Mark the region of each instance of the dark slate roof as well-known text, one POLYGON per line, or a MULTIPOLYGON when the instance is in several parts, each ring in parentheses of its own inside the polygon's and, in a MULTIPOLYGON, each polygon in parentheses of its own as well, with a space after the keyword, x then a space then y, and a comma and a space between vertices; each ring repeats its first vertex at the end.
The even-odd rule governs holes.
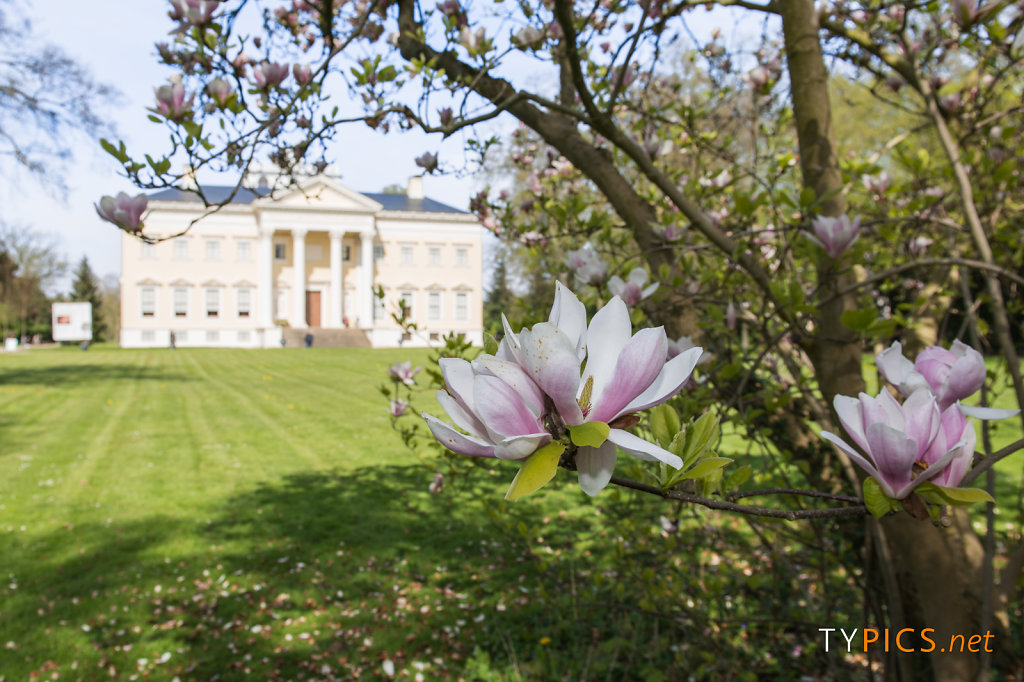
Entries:
MULTIPOLYGON (((406 194, 396 194, 367 192, 363 195, 381 204, 384 210, 397 211, 452 213, 465 213, 467 212, 429 198, 419 199, 410 199, 406 194)), ((170 188, 149 195, 149 200, 164 201, 199 202, 198 197, 193 193, 170 188)), ((234 186, 203 185, 203 190, 207 201, 212 204, 227 200, 234 186)), ((270 194, 267 188, 239 188, 232 202, 236 204, 248 204, 258 197, 270 194)))

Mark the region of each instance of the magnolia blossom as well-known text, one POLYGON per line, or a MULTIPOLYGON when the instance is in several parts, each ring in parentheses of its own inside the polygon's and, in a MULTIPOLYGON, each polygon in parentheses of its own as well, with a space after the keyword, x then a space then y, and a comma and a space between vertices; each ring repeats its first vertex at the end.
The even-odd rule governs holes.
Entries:
POLYGON ((505 335, 495 355, 481 355, 471 363, 456 358, 439 361, 447 390, 438 392, 438 400, 461 432, 431 415, 424 415, 431 432, 443 444, 457 454, 523 460, 554 440, 569 442, 566 431, 595 421, 608 426, 608 438, 599 446, 579 446, 574 454, 581 487, 588 495, 595 495, 609 483, 616 460, 616 447, 645 461, 660 461, 679 469, 683 464, 679 457, 628 432, 630 415, 666 401, 681 390, 703 350, 695 347, 668 361, 664 328, 642 330, 633 335, 626 304, 616 296, 587 323, 585 305, 559 282, 549 320, 515 334, 503 317, 505 335))
POLYGON ((293 65, 292 70, 293 75, 297 83, 301 86, 307 85, 312 79, 312 71, 310 66, 303 64, 297 63, 293 65))
POLYGON ((432 435, 448 449, 461 455, 517 460, 525 459, 553 438, 544 428, 543 397, 535 384, 523 373, 522 369, 492 357, 483 356, 485 361, 471 363, 459 358, 442 358, 439 363, 447 391, 439 390, 436 398, 447 414, 465 434, 427 413, 423 414, 432 435))
POLYGON ((170 79, 170 83, 154 89, 156 101, 156 106, 150 110, 170 120, 180 120, 188 117, 192 114, 191 107, 193 99, 190 95, 186 101, 186 92, 180 76, 175 76, 170 79))
POLYGON ((866 189, 876 195, 882 195, 888 190, 892 183, 892 177, 885 171, 875 175, 863 175, 862 181, 866 189))
POLYGON ((648 273, 643 268, 635 268, 629 274, 627 282, 616 276, 611 277, 608 282, 608 288, 613 295, 622 299, 627 306, 635 306, 642 300, 647 298, 655 292, 659 286, 657 282, 643 289, 648 279, 648 273))
POLYGON ((472 55, 482 54, 488 50, 489 42, 486 37, 486 31, 484 27, 479 27, 475 31, 466 26, 461 26, 459 34, 459 43, 472 55))
POLYGON ((431 173, 438 168, 438 156, 434 153, 426 152, 414 159, 414 163, 418 166, 424 168, 427 173, 431 173))
POLYGON ((220 0, 169 0, 172 8, 168 14, 171 19, 178 22, 184 28, 190 25, 200 26, 211 21, 213 16, 220 4, 220 0))
POLYGON ((837 218, 824 216, 816 217, 812 222, 813 234, 805 233, 808 239, 826 251, 831 258, 838 259, 855 242, 859 235, 860 225, 860 217, 855 218, 851 221, 849 217, 845 214, 837 218))
POLYGON ((928 388, 936 396, 940 410, 944 410, 954 403, 972 395, 982 387, 986 374, 984 359, 978 351, 956 339, 949 350, 933 345, 921 351, 913 363, 902 354, 902 345, 897 341, 876 357, 876 364, 884 379, 896 386, 902 394, 908 395, 922 387, 928 388))
POLYGON ((394 399, 390 401, 389 413, 394 417, 400 417, 404 415, 409 407, 410 403, 408 401, 401 399, 394 399))
POLYGON ((956 454, 932 480, 939 485, 949 487, 957 487, 971 466, 977 437, 973 424, 964 414, 959 405, 955 404, 945 409, 942 413, 938 432, 932 444, 920 460, 930 468, 937 467, 946 452, 960 444, 956 454))
POLYGON ((400 363, 395 363, 388 368, 388 375, 394 381, 403 383, 408 386, 415 386, 415 377, 421 370, 423 366, 419 366, 413 369, 410 360, 400 363))
POLYGON ((229 82, 221 78, 216 78, 208 83, 206 87, 206 93, 215 101, 218 106, 222 107, 226 105, 230 99, 233 93, 233 89, 229 82))
POLYGON ((598 286, 604 281, 607 274, 607 266, 596 251, 590 242, 586 242, 581 248, 568 253, 566 263, 574 272, 577 283, 598 286))
POLYGON ((252 75, 253 80, 259 90, 269 90, 278 86, 286 79, 289 74, 289 68, 287 64, 282 64, 265 61, 254 67, 253 66, 252 75))
POLYGON ((644 461, 660 461, 678 469, 683 465, 679 457, 628 432, 621 418, 665 402, 681 390, 702 352, 701 348, 693 348, 667 362, 667 338, 663 327, 641 330, 633 335, 627 305, 617 296, 601 309, 587 326, 585 307, 573 293, 559 283, 549 321, 514 335, 504 318, 505 334, 498 356, 521 367, 551 402, 559 421, 571 427, 590 422, 602 422, 610 426, 608 440, 599 447, 579 447, 575 457, 581 488, 589 495, 596 495, 610 480, 616 459, 616 446, 644 461), (586 364, 581 376, 581 365, 585 356, 586 364))
MULTIPOLYGON (((961 439, 949 444, 949 435, 955 435, 957 425, 951 416, 944 425, 934 396, 927 390, 916 390, 902 405, 884 388, 875 399, 862 392, 858 398, 836 395, 833 405, 846 432, 867 457, 830 432, 824 431, 820 434, 834 444, 876 480, 885 494, 892 499, 905 499, 919 485, 943 472, 954 459, 962 460, 962 448, 968 445, 965 429, 960 430, 961 439), (943 436, 941 442, 937 437, 941 432, 943 436)), ((973 453, 973 440, 969 444, 973 453)))
POLYGON ((126 232, 138 232, 143 228, 142 215, 147 208, 148 198, 144 193, 131 197, 123 192, 119 192, 116 197, 103 196, 95 207, 97 214, 103 219, 114 224, 126 232))

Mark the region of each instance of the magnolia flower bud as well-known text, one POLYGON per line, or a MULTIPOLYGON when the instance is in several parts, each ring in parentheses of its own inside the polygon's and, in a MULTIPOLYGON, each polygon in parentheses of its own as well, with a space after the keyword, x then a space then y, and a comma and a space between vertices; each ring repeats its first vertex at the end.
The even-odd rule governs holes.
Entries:
POLYGON ((287 77, 289 73, 289 69, 287 65, 265 61, 253 68, 252 77, 255 84, 261 90, 267 91, 280 85, 287 77))
POLYGON ((304 86, 311 82, 312 78, 312 69, 307 65, 297 63, 293 65, 292 72, 295 79, 299 86, 304 86))
POLYGON ((131 197, 123 192, 119 192, 116 197, 103 196, 95 207, 97 214, 103 219, 114 224, 123 230, 134 233, 140 232, 143 226, 142 215, 146 210, 148 199, 146 195, 142 194, 131 197))
POLYGON ((423 168, 427 173, 431 173, 438 168, 438 157, 436 153, 425 152, 420 156, 414 159, 416 165, 423 168))
POLYGON ((860 225, 859 217, 852 220, 845 214, 839 217, 819 216, 812 221, 814 234, 805 233, 808 239, 826 251, 831 258, 839 259, 846 250, 855 242, 859 235, 860 225))

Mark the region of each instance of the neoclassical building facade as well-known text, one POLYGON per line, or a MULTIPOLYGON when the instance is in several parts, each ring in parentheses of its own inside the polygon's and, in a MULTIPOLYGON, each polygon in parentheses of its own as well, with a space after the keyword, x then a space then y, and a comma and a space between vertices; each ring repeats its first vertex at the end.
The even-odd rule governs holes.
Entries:
MULTIPOLYGON (((327 176, 315 176, 273 196, 263 187, 242 187, 222 209, 208 216, 193 194, 172 189, 151 194, 145 223, 147 235, 170 236, 191 226, 186 235, 146 245, 126 234, 122 238, 122 286, 121 345, 127 347, 190 346, 273 347, 311 332, 315 340, 357 334, 374 346, 425 345, 451 332, 465 335, 472 343, 482 344, 483 257, 482 230, 474 216, 423 196, 422 178, 411 178, 406 194, 358 193, 327 176), (402 305, 418 330, 405 333, 392 316, 402 305)), ((207 197, 216 203, 228 198, 233 187, 204 187, 207 197)))

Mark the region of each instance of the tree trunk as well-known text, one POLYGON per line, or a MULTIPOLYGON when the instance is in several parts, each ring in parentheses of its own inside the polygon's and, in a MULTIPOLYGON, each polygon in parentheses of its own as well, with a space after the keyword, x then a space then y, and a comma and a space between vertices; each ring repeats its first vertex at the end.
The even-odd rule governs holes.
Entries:
MULTIPOLYGON (((900 597, 912 627, 936 629, 935 641, 949 643, 950 634, 973 634, 980 620, 981 602, 974 588, 980 584, 983 550, 964 513, 955 515, 953 527, 942 530, 902 513, 882 520, 899 585, 900 597)), ((817 213, 836 217, 845 211, 828 94, 828 74, 820 47, 818 17, 812 0, 789 0, 780 4, 793 107, 797 128, 803 183, 818 196, 817 213)), ((829 403, 836 394, 856 394, 865 388, 861 367, 863 349, 858 338, 840 323, 841 314, 857 305, 852 294, 837 296, 837 292, 853 283, 853 271, 846 260, 834 261, 823 253, 817 268, 820 304, 815 337, 806 344, 822 394, 829 403)), ((945 653, 932 671, 935 680, 971 680, 978 674, 977 654, 945 653)), ((922 670, 928 662, 926 655, 898 662, 903 679, 909 676, 911 667, 922 670)))

